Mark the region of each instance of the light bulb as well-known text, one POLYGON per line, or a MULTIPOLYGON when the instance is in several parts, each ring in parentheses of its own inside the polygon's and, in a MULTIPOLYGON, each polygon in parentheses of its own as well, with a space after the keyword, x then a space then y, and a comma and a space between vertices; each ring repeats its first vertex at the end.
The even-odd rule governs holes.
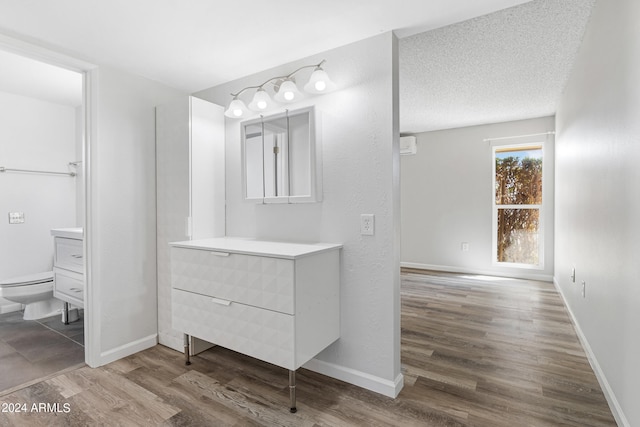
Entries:
POLYGON ((274 98, 277 102, 292 102, 297 100, 303 96, 299 91, 293 79, 286 79, 279 85, 278 90, 274 98))
POLYGON ((232 118, 239 118, 243 116, 247 110, 247 108, 243 101, 242 101, 235 96, 229 105, 228 109, 225 112, 225 116, 232 118))
POLYGON ((304 86, 304 90, 308 93, 319 94, 331 91, 335 89, 335 85, 330 79, 327 73, 321 68, 317 67, 311 75, 308 83, 304 86))
POLYGON ((255 94, 252 101, 249 105, 249 109, 256 111, 263 111, 269 108, 271 103, 271 99, 267 92, 263 88, 259 88, 255 94))

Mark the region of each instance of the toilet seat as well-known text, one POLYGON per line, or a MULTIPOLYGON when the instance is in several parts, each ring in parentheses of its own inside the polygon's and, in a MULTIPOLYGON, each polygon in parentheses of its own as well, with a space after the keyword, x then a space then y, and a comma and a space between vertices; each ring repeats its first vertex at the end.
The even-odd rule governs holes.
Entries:
POLYGON ((0 281, 0 297, 5 299, 14 303, 22 304, 24 308, 23 315, 23 320, 35 320, 55 315, 60 313, 63 307, 63 302, 55 298, 53 294, 54 281, 53 271, 45 272, 28 275, 9 278, 0 281))
POLYGON ((48 271, 50 272, 45 272, 22 276, 20 276, 2 280, 0 280, 0 287, 6 288, 13 287, 29 285, 33 285, 45 283, 53 281, 54 276, 52 271, 48 271))

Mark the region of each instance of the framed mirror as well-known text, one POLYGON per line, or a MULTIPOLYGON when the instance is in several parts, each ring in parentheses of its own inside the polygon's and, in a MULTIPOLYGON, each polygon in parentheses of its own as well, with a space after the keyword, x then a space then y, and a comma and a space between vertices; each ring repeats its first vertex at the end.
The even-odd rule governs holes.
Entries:
POLYGON ((321 179, 317 174, 321 169, 319 140, 317 136, 315 110, 312 106, 304 109, 290 111, 270 116, 264 116, 241 123, 242 135, 243 178, 245 199, 263 203, 292 203, 315 202, 320 200, 321 191, 320 187, 321 179))

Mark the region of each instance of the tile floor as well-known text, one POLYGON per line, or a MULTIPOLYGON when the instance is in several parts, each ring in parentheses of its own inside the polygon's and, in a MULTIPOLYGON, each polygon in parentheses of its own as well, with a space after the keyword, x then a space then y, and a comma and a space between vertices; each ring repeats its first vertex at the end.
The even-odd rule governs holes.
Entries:
POLYGON ((26 321, 22 319, 22 312, 13 312, 0 315, 0 395, 6 391, 22 385, 77 365, 84 363, 84 325, 82 311, 80 311, 80 319, 68 325, 63 324, 59 315, 34 321, 26 321))

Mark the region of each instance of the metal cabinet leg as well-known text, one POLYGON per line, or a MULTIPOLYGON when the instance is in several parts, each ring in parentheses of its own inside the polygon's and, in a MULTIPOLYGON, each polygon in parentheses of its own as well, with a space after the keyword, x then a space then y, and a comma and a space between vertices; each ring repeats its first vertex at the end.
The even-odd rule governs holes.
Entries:
POLYGON ((63 322, 65 325, 69 325, 69 304, 68 302, 64 302, 63 309, 64 310, 63 317, 63 322))
POLYGON ((297 412, 296 403, 296 371, 290 369, 289 374, 289 382, 290 404, 290 411, 291 413, 295 413, 297 412))
POLYGON ((184 334, 184 347, 185 361, 185 365, 189 365, 191 364, 190 359, 189 337, 189 335, 188 334, 184 334))

